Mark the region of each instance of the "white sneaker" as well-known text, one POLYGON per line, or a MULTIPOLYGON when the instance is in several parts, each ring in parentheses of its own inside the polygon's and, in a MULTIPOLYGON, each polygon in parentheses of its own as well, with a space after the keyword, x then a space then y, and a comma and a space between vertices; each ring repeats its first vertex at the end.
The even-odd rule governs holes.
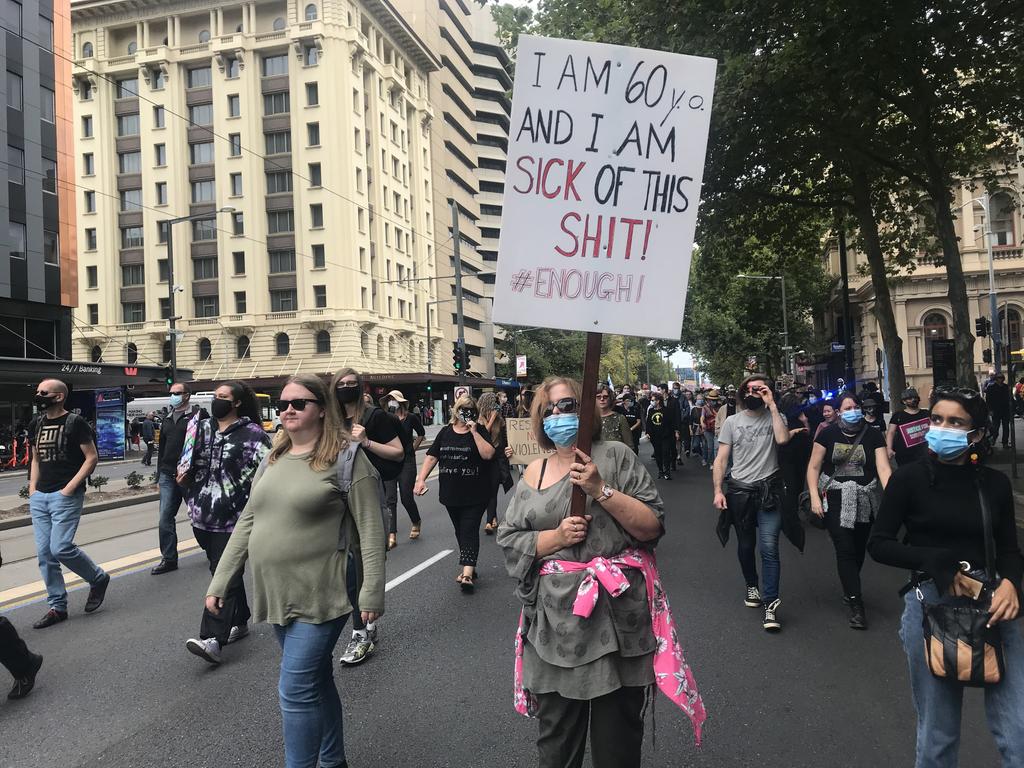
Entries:
POLYGON ((217 665, 221 663, 221 650, 219 642, 213 638, 208 639, 189 639, 186 643, 186 649, 193 654, 201 658, 211 664, 217 665))
POLYGON ((234 643, 249 635, 250 630, 248 624, 233 626, 230 631, 227 643, 230 644, 234 643))
POLYGON ((763 623, 763 628, 769 632, 777 632, 781 630, 781 623, 778 621, 777 614, 778 609, 781 603, 781 599, 777 599, 765 606, 765 615, 763 623))
POLYGON ((370 641, 368 637, 353 637, 340 657, 339 660, 343 665, 352 666, 362 663, 372 654, 375 649, 375 644, 370 641))

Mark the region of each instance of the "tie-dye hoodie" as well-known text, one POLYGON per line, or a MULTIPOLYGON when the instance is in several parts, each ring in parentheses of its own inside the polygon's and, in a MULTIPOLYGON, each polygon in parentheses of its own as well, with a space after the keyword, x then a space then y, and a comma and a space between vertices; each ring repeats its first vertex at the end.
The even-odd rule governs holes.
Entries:
POLYGON ((192 524, 195 528, 212 532, 231 532, 248 499, 253 476, 264 455, 268 452, 271 442, 261 425, 252 422, 246 417, 242 417, 222 432, 218 431, 214 418, 201 421, 196 437, 193 462, 193 477, 185 498, 192 524))

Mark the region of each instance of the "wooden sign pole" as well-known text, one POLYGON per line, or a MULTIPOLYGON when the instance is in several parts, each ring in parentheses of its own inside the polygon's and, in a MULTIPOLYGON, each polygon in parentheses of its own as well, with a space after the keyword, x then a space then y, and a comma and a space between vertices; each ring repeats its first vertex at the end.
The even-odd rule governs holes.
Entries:
MULTIPOLYGON (((582 400, 580 404, 579 419, 580 427, 576 447, 585 454, 590 455, 592 447, 592 431, 588 426, 593 424, 596 405, 596 393, 602 342, 602 333, 588 332, 582 383, 582 400)), ((579 486, 575 486, 571 497, 570 516, 579 516, 584 514, 586 495, 579 486)))

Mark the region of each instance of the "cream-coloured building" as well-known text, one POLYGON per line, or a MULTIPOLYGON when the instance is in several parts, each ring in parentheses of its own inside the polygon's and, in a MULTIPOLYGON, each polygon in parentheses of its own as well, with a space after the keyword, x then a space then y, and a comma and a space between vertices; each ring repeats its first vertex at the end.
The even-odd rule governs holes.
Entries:
POLYGON ((456 339, 455 294, 450 202, 458 203, 464 299, 464 330, 471 370, 491 377, 494 372, 494 331, 490 317, 500 230, 511 103, 509 96, 512 86, 510 60, 498 41, 489 8, 482 7, 474 0, 391 0, 394 6, 441 61, 441 69, 430 77, 430 102, 436 110, 431 134, 434 163, 434 215, 439 242, 437 263, 437 317, 448 342, 434 362, 434 370, 451 371, 451 342, 456 339))
POLYGON ((423 371, 427 360, 427 302, 436 299, 431 281, 411 282, 436 272, 441 257, 434 242, 447 228, 435 224, 431 134, 428 77, 441 62, 386 0, 292 0, 273 2, 166 0, 77 0, 72 3, 74 65, 76 182, 81 185, 78 220, 80 292, 74 335, 75 356, 148 364, 169 360, 167 218, 205 216, 213 218, 173 225, 174 308, 180 333, 177 362, 200 379, 273 377, 300 371, 324 373, 348 365, 368 372, 423 371))
MULTIPOLYGON (((988 195, 979 181, 963 183, 955 192, 954 207, 958 209, 956 227, 967 288, 972 334, 978 317, 990 317, 987 232, 991 232, 998 311, 1004 340, 1014 350, 1024 349, 1024 256, 1021 199, 1024 188, 1024 166, 1002 176, 998 190, 988 195), (986 222, 985 209, 991 210, 991 222, 986 222)), ((932 387, 932 343, 937 339, 953 339, 953 324, 945 270, 941 265, 941 258, 920 258, 914 271, 890 281, 894 313, 902 341, 908 383, 925 393, 932 387)), ((865 256, 851 247, 847 252, 854 345, 854 370, 858 381, 884 381, 884 343, 873 312, 875 299, 865 256)), ((820 329, 826 339, 841 340, 841 305, 837 296, 820 329)), ((974 368, 981 382, 994 367, 983 359, 983 352, 990 347, 990 338, 979 338, 975 345, 974 368)), ((835 249, 829 255, 829 272, 840 275, 839 255, 835 249)), ((842 370, 841 354, 831 364, 831 385, 842 370)), ((818 383, 825 387, 831 386, 824 364, 818 370, 818 383)))

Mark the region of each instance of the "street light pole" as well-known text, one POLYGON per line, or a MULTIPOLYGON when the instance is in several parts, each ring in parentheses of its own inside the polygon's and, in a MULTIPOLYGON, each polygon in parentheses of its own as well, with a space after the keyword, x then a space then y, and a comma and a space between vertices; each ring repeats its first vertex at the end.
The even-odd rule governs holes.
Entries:
POLYGON ((1001 347, 1002 341, 1001 324, 998 319, 997 302, 992 244, 992 229, 991 200, 987 193, 983 205, 985 213, 985 226, 984 235, 987 247, 990 311, 994 369, 996 374, 1001 373, 1001 347))

